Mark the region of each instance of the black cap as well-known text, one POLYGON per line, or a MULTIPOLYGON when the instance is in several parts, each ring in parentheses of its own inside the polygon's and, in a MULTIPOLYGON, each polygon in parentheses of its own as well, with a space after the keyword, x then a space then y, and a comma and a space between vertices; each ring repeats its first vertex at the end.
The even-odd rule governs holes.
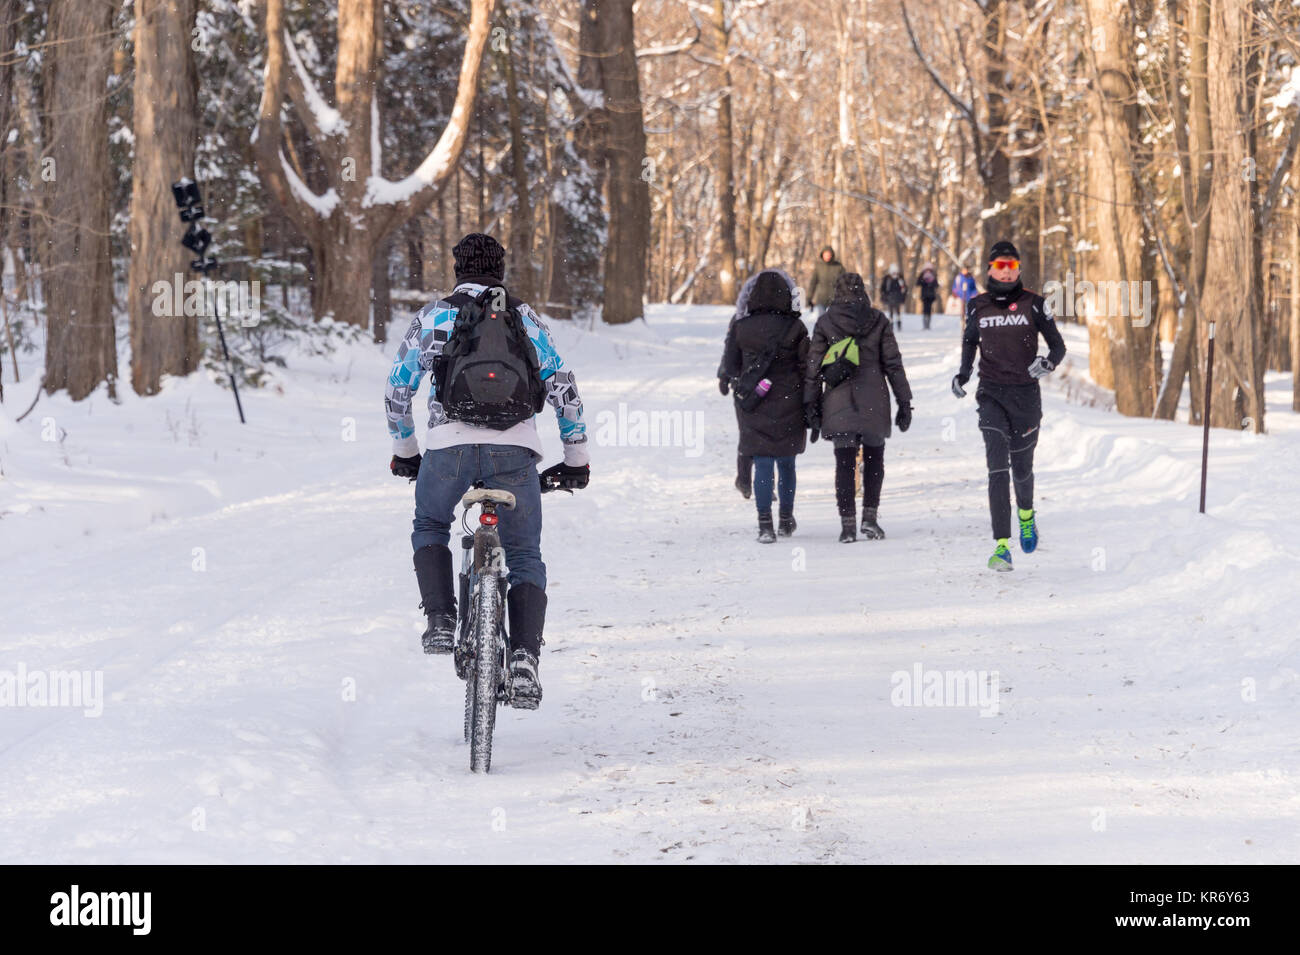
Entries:
POLYGON ((485 276, 503 280, 505 268, 505 250, 495 238, 489 235, 480 233, 472 233, 463 237, 453 250, 455 276, 459 279, 463 275, 485 276))
POLYGON ((992 247, 987 260, 990 262, 1000 257, 1005 257, 1019 259, 1020 255, 1015 245, 1011 242, 1007 240, 1002 240, 995 243, 992 247))

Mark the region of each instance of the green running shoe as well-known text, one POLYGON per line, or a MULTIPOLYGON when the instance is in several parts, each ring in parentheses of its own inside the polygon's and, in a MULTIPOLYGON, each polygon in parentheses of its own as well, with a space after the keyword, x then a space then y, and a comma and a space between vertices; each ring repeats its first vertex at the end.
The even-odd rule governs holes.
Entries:
POLYGON ((998 544, 993 554, 988 561, 988 567, 993 570, 1001 572, 1013 571, 1012 558, 1007 539, 998 540, 998 544))
POLYGON ((1028 510, 1018 509, 1020 544, 1023 553, 1031 553, 1035 550, 1038 542, 1034 510, 1028 510))

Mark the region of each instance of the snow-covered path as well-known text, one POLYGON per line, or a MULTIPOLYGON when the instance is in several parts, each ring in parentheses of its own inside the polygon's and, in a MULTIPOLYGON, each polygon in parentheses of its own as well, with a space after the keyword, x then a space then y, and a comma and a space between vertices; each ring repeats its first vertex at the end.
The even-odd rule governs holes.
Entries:
MULTIPOLYGON (((33 862, 446 861, 1297 862, 1300 609, 1300 426, 1283 407, 1290 379, 1279 379, 1269 437, 1214 434, 1209 515, 1196 515, 1200 432, 1184 425, 1135 421, 1066 401, 1059 380, 1047 388, 1037 471, 1043 545, 1007 575, 990 574, 983 455, 971 398, 959 403, 946 390, 958 356, 955 318, 924 334, 913 316, 900 340, 917 401, 914 427, 888 444, 880 543, 837 544, 831 449, 819 443, 799 460, 798 534, 769 547, 754 543, 754 508, 733 491, 734 416, 713 382, 727 310, 657 307, 646 326, 593 332, 555 328, 582 389, 593 437, 593 484, 584 494, 548 496, 544 548, 552 583, 540 712, 500 711, 492 775, 472 777, 460 735, 461 687, 447 661, 422 655, 408 540, 411 487, 388 476, 381 394, 389 356, 365 344, 295 367, 280 393, 245 396, 250 424, 241 430, 225 395, 206 382, 172 383, 163 398, 42 404, 19 426, 8 416, 32 398, 15 387, 0 419, 0 577, 4 587, 0 671, 102 670, 103 715, 90 719, 74 708, 0 707, 0 860, 33 862), (894 706, 895 674, 971 670, 1000 700, 996 716, 971 705, 894 706), (620 424, 648 411, 680 411, 703 426, 703 443, 645 448, 620 424)), ((543 421, 549 464, 559 457, 554 426, 543 421)))

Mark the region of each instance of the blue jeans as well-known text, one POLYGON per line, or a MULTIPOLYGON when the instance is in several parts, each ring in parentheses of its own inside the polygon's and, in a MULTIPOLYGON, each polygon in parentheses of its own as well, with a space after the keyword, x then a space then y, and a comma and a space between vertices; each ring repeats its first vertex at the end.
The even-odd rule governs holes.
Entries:
POLYGON ((779 512, 787 514, 792 513, 796 487, 795 456, 776 457, 764 456, 754 456, 753 494, 759 515, 771 513, 774 478, 774 465, 779 477, 779 512))
POLYGON ((489 488, 509 491, 516 497, 515 509, 500 509, 498 531, 506 556, 510 587, 529 582, 544 590, 546 586, 546 570, 540 551, 542 520, 539 480, 535 465, 538 458, 529 448, 502 445, 459 445, 447 448, 429 450, 424 454, 416 484, 412 544, 414 551, 429 545, 448 546, 454 512, 464 494, 479 479, 489 488))

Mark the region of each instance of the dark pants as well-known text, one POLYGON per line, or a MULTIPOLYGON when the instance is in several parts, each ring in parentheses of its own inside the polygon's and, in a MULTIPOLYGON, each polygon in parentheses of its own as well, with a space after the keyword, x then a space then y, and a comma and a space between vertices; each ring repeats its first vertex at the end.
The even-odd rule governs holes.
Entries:
POLYGON ((795 456, 780 457, 758 456, 753 457, 754 468, 753 491, 756 507, 760 515, 770 515, 773 495, 774 475, 774 467, 779 476, 779 503, 780 513, 787 515, 792 514, 796 488, 795 456))
POLYGON ((747 487, 752 487, 754 458, 751 456, 737 453, 737 481, 747 487))
POLYGON ((883 458, 884 446, 861 445, 841 446, 837 443, 835 451, 836 469, 835 483, 837 508, 841 517, 855 518, 856 504, 854 497, 855 476, 858 448, 862 446, 863 458, 863 508, 878 508, 884 476, 883 458))
POLYGON ((930 299, 922 298, 923 320, 923 327, 926 331, 930 328, 932 311, 934 303, 934 299, 930 299))
POLYGON ((541 558, 540 543, 542 520, 539 479, 535 465, 538 458, 529 448, 501 445, 459 445, 448 448, 427 450, 423 459, 416 484, 414 530, 411 537, 413 549, 429 546, 448 546, 455 510, 464 494, 475 481, 481 480, 487 488, 507 490, 515 496, 516 506, 512 509, 500 508, 498 532, 506 558, 510 587, 529 582, 544 591, 546 584, 546 568, 541 558))
POLYGON ((989 474, 988 493, 993 536, 997 540, 1011 537, 1012 526, 1010 500, 1013 485, 1018 508, 1032 510, 1034 489, 1033 458, 1041 421, 1041 394, 1038 385, 999 385, 982 383, 976 393, 980 425, 985 441, 987 465, 989 474))
POLYGON ((887 306, 888 312, 891 319, 893 321, 901 327, 901 304, 888 303, 887 306))

